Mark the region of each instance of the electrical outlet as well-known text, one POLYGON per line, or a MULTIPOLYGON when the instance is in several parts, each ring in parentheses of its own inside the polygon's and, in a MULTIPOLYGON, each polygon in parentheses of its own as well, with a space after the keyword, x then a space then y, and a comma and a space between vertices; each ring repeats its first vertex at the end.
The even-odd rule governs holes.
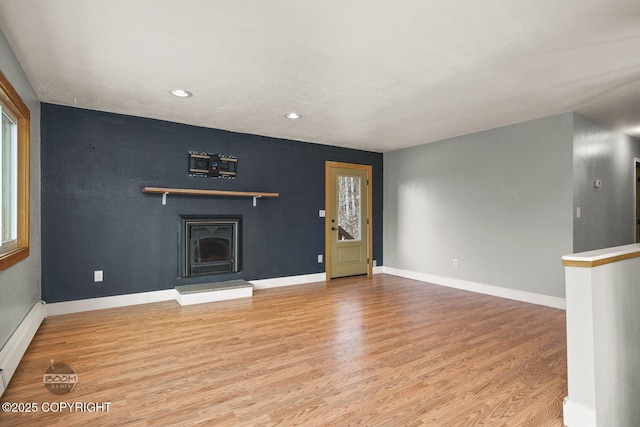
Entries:
POLYGON ((373 262, 373 267, 377 267, 377 260, 374 259, 373 262))
POLYGON ((453 265, 454 267, 458 267, 459 265, 459 261, 458 259, 454 259, 453 261, 453 265))
POLYGON ((97 271, 94 271, 94 282, 102 282, 103 280, 103 271, 101 270, 97 271))

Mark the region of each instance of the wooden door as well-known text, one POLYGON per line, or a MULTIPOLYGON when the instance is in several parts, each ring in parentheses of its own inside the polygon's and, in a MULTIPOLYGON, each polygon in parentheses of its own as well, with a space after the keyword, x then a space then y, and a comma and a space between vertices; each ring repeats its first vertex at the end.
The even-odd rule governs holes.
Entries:
POLYGON ((371 189, 370 180, 372 167, 367 165, 361 165, 327 162, 326 167, 326 230, 325 234, 326 270, 328 279, 333 278, 366 274, 372 274, 371 257, 372 250, 371 239, 371 189))

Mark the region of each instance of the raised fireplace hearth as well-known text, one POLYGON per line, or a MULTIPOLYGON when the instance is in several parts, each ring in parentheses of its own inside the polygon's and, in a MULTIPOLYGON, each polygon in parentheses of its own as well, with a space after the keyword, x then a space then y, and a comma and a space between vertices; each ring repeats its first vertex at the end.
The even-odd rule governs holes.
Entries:
POLYGON ((178 237, 179 249, 179 260, 178 265, 180 277, 202 276, 237 272, 241 271, 241 216, 180 216, 178 237))

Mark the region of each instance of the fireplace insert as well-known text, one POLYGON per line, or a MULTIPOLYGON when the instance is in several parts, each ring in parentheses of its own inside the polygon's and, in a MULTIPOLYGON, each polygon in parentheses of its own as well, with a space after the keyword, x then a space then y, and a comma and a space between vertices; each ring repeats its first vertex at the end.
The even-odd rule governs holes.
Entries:
POLYGON ((180 277, 186 277, 227 273, 233 273, 241 271, 241 262, 240 258, 241 216, 226 216, 222 217, 214 216, 180 216, 178 237, 179 245, 179 260, 178 265, 180 277))

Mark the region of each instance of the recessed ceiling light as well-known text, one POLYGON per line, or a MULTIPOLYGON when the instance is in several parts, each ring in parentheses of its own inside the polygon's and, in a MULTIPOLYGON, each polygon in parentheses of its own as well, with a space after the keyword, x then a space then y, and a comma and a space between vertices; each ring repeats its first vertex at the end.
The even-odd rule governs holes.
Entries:
POLYGON ((192 93, 188 91, 181 89, 173 89, 169 92, 175 96, 180 97, 191 97, 192 95, 192 93))
POLYGON ((286 113, 285 117, 291 119, 297 119, 301 117, 301 115, 297 113, 293 112, 291 112, 287 114, 286 113))

